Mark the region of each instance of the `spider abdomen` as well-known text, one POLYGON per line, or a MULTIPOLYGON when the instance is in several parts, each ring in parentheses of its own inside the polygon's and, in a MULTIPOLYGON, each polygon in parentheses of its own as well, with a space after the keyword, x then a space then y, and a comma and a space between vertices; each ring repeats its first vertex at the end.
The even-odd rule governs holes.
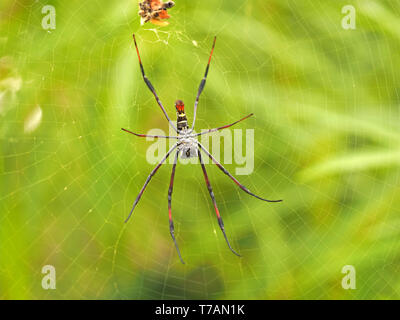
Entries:
POLYGON ((180 157, 183 159, 186 159, 196 157, 198 156, 198 152, 197 147, 191 146, 189 147, 183 147, 181 151, 180 157))
POLYGON ((181 143, 179 147, 180 156, 182 159, 186 159, 196 157, 198 156, 198 149, 197 140, 192 138, 183 138, 180 140, 180 144, 181 143))

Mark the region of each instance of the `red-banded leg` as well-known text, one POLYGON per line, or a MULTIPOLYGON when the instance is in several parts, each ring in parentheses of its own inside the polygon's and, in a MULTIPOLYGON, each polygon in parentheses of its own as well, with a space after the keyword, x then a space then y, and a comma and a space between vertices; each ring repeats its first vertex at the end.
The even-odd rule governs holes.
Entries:
POLYGON ((200 150, 198 150, 198 155, 199 159, 202 169, 206 183, 208 190, 212 200, 217 217, 220 228, 223 234, 229 248, 234 254, 240 257, 240 255, 232 248, 226 235, 226 234, 222 218, 220 215, 212 188, 207 174, 205 166, 203 162, 200 150))
POLYGON ((245 120, 250 117, 253 116, 253 112, 245 117, 230 124, 223 126, 211 129, 198 133, 192 135, 192 137, 200 136, 201 135, 206 134, 220 130, 230 127, 244 120, 245 120))
POLYGON ((126 222, 129 220, 134 210, 142 195, 145 190, 151 179, 157 171, 169 156, 173 150, 174 150, 177 148, 178 144, 175 144, 166 154, 153 170, 147 178, 135 201, 129 215, 125 221, 126 222))
POLYGON ((243 185, 225 169, 198 141, 198 147, 199 145, 200 149, 204 151, 209 157, 218 167, 218 168, 236 183, 243 191, 256 198, 267 202, 280 202, 283 200, 270 200, 259 197, 261 196, 256 195, 250 191, 243 185))
POLYGON ((193 131, 195 125, 197 110, 197 108, 200 96, 205 86, 208 73, 211 60, 214 50, 216 41, 216 37, 214 37, 213 43, 207 66, 206 67, 205 73, 203 78, 199 86, 194 107, 194 113, 192 126, 191 130, 193 131))
POLYGON ((174 231, 174 224, 172 219, 171 206, 173 188, 175 173, 177 161, 179 153, 179 151, 177 151, 175 157, 172 169, 170 183, 168 193, 168 205, 169 219, 169 223, 170 233, 175 245, 177 252, 182 263, 185 264, 185 263, 182 258, 180 251, 175 238, 174 231))
POLYGON ((153 86, 145 74, 145 72, 142 64, 141 59, 136 41, 135 35, 133 34, 134 43, 136 48, 136 51, 138 56, 141 72, 144 80, 146 84, 150 90, 153 94, 157 102, 164 114, 167 119, 172 127, 177 133, 177 129, 176 127, 169 117, 158 96, 153 86))
POLYGON ((174 139, 178 139, 180 137, 176 136, 170 136, 154 135, 140 134, 132 132, 132 131, 122 128, 121 129, 126 132, 134 135, 140 137, 158 138, 174 139))

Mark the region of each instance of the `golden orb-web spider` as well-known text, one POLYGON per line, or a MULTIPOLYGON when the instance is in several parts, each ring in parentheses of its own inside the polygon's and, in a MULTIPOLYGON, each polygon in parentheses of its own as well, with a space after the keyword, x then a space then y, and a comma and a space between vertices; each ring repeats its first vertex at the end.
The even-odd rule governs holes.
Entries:
POLYGON ((138 134, 123 128, 122 130, 139 137, 148 137, 157 138, 176 139, 177 143, 169 150, 153 170, 147 178, 135 201, 128 217, 125 222, 127 222, 131 216, 145 189, 153 176, 174 150, 177 149, 173 165, 168 193, 168 204, 170 233, 174 242, 177 252, 182 263, 184 264, 181 254, 174 235, 174 226, 171 211, 171 201, 175 172, 178 156, 185 159, 193 157, 198 157, 201 165, 207 187, 212 200, 220 228, 223 234, 229 248, 235 255, 240 256, 231 246, 226 235, 224 225, 217 206, 215 198, 200 151, 204 152, 220 170, 236 183, 243 191, 261 200, 269 202, 279 202, 283 200, 268 200, 260 197, 251 192, 244 186, 223 167, 197 139, 198 136, 231 127, 237 123, 246 119, 253 115, 252 113, 239 120, 227 125, 216 128, 210 129, 200 133, 193 133, 196 117, 197 108, 200 96, 204 88, 206 81, 213 52, 215 47, 216 37, 214 37, 212 48, 204 76, 200 84, 194 106, 194 113, 193 122, 191 128, 189 129, 187 118, 184 111, 184 104, 182 100, 176 100, 175 105, 177 112, 177 125, 176 127, 167 114, 153 86, 145 74, 136 41, 135 35, 133 34, 134 41, 141 71, 144 81, 154 96, 158 104, 172 128, 177 132, 178 136, 167 136, 138 134))

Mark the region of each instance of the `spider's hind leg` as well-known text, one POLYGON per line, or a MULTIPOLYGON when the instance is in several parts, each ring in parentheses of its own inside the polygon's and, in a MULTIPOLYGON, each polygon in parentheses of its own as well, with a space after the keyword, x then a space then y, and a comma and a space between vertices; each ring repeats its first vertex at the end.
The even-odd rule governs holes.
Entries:
POLYGON ((171 207, 172 195, 174 179, 176 166, 179 153, 179 149, 176 153, 173 166, 172 168, 170 184, 168 192, 168 203, 169 219, 169 223, 170 233, 175 245, 177 252, 182 263, 185 264, 185 263, 182 258, 178 245, 175 238, 174 231, 174 224, 172 218, 171 207))
POLYGON ((172 151, 178 147, 178 143, 171 148, 163 158, 152 171, 147 178, 145 182, 145 183, 137 196, 130 212, 126 220, 125 219, 125 224, 130 218, 135 208, 142 196, 145 190, 151 179, 155 174, 161 166, 166 160, 169 156, 172 151))
POLYGON ((198 155, 199 159, 203 172, 206 183, 213 203, 216 214, 217 215, 218 223, 226 241, 229 248, 234 254, 240 257, 242 256, 236 252, 231 246, 226 234, 223 221, 221 216, 220 215, 219 210, 217 206, 214 194, 210 183, 208 177, 205 166, 202 159, 200 150, 198 150, 198 155))
POLYGON ((283 200, 271 200, 263 198, 253 193, 243 185, 231 174, 223 167, 221 163, 220 163, 212 156, 210 152, 205 149, 199 141, 198 145, 201 150, 208 155, 208 156, 217 167, 232 180, 239 186, 241 190, 242 190, 248 194, 260 200, 268 202, 280 202, 283 200))

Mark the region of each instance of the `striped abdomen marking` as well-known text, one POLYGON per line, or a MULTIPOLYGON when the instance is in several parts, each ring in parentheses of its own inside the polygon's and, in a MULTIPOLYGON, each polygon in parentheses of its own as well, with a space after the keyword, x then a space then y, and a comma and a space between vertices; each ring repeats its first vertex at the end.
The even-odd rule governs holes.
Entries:
POLYGON ((184 129, 188 129, 187 117, 186 117, 185 113, 180 113, 179 115, 178 113, 177 126, 178 131, 180 131, 184 129))

